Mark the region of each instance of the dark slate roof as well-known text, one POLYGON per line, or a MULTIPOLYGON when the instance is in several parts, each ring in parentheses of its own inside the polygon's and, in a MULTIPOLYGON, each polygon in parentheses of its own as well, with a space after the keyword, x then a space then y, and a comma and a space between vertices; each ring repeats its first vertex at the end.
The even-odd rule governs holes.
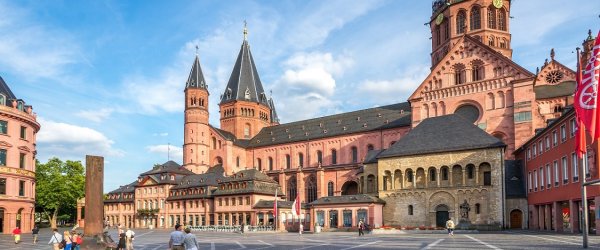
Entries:
POLYGON ((521 160, 505 160, 505 176, 506 198, 526 198, 525 180, 523 176, 523 165, 521 160))
POLYGON ((193 187, 204 187, 211 186, 215 187, 219 185, 217 181, 225 177, 220 173, 210 172, 212 173, 197 174, 193 175, 189 175, 182 178, 181 179, 176 186, 172 187, 171 190, 183 189, 193 187))
POLYGON ((498 139, 490 135, 478 127, 459 116, 452 114, 425 119, 417 126, 388 149, 381 153, 378 158, 425 154, 432 153, 457 151, 475 149, 501 147, 506 145, 498 139))
POLYGON ((386 202, 378 197, 362 194, 355 195, 351 195, 333 196, 322 197, 308 204, 312 206, 319 205, 342 204, 370 203, 374 203, 385 204, 386 202))
POLYGON ((135 181, 131 183, 120 187, 108 193, 108 194, 121 193, 132 193, 135 191, 135 187, 138 182, 136 181, 135 181))
MULTIPOLYGON (((259 200, 254 206, 253 208, 271 208, 271 210, 274 206, 274 200, 259 200)), ((291 209, 292 207, 293 201, 288 201, 278 200, 277 203, 277 207, 280 208, 287 208, 291 209)), ((301 207, 302 209, 306 209, 308 208, 308 204, 306 203, 301 203, 301 207)))
POLYGON ((227 176, 222 182, 224 183, 242 181, 247 181, 254 180, 272 183, 278 183, 275 181, 270 177, 264 173, 255 169, 245 169, 247 170, 242 170, 232 175, 227 176))
POLYGON ((576 85, 576 81, 565 81, 555 85, 548 85, 534 86, 534 91, 536 95, 536 100, 543 99, 553 98, 558 97, 570 96, 574 93, 576 85))
POLYGON ((378 155, 384 151, 385 150, 370 150, 369 152, 368 150, 366 157, 365 155, 365 159, 363 163, 366 164, 373 163, 377 163, 377 157, 380 156, 378 155))
POLYGON ((260 181, 248 181, 245 188, 240 188, 242 187, 237 188, 227 189, 228 188, 220 189, 222 188, 216 189, 212 194, 216 196, 222 195, 226 195, 249 194, 256 194, 275 195, 276 189, 278 194, 283 194, 282 190, 277 183, 264 182, 260 181))
POLYGON ((400 127, 411 126, 411 110, 409 102, 404 102, 385 106, 355 111, 311 119, 273 126, 263 128, 249 143, 248 147, 260 147, 302 141, 317 139, 355 133, 362 133, 370 131, 400 127))
POLYGON ((236 101, 245 101, 259 103, 269 107, 268 99, 265 93, 256 68, 252 55, 250 51, 250 47, 247 40, 244 40, 226 88, 221 98, 220 104, 236 101))
POLYGON ((232 141, 234 145, 243 148, 247 148, 250 141, 251 140, 243 139, 237 139, 233 134, 229 132, 215 127, 211 125, 209 126, 212 128, 226 140, 232 141))
POLYGON ((196 55, 190 74, 187 81, 186 82, 186 88, 198 88, 207 89, 208 87, 205 81, 200 64, 198 56, 196 55))
POLYGON ((271 110, 270 116, 272 124, 273 123, 279 123, 280 121, 278 117, 274 103, 272 96, 269 100, 269 106, 271 110))
POLYGON ((173 161, 168 161, 163 164, 139 175, 141 176, 158 174, 167 173, 180 174, 187 175, 194 174, 194 173, 184 168, 180 165, 173 161))
POLYGON ((0 94, 2 94, 6 97, 5 101, 5 105, 8 106, 12 105, 11 102, 8 101, 11 100, 17 99, 9 87, 5 82, 1 76, 0 78, 0 94))

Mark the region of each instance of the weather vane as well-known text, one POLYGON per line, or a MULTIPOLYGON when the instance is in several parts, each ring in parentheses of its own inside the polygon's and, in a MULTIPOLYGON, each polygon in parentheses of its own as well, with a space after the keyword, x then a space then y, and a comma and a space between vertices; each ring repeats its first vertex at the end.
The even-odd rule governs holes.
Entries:
POLYGON ((248 35, 247 27, 247 23, 245 19, 244 22, 244 28, 243 32, 244 36, 244 40, 247 40, 247 33, 248 35))

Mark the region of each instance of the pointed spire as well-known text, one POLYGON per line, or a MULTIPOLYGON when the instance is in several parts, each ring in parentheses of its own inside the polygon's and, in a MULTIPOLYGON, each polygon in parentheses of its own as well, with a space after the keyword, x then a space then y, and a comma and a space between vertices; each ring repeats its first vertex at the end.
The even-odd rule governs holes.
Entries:
POLYGON ((268 107, 268 98, 265 93, 257 70, 253 58, 248 41, 246 40, 247 30, 245 25, 244 30, 244 39, 227 85, 221 99, 221 104, 237 100, 257 103, 262 104, 268 107))
POLYGON ((280 121, 278 117, 274 103, 272 96, 271 96, 269 100, 269 106, 271 110, 270 115, 270 119, 272 124, 279 124, 280 122, 280 121))
POLYGON ((198 54, 198 46, 196 46, 196 56, 192 67, 187 81, 186 82, 186 89, 189 88, 199 88, 206 89, 208 88, 200 65, 198 54))

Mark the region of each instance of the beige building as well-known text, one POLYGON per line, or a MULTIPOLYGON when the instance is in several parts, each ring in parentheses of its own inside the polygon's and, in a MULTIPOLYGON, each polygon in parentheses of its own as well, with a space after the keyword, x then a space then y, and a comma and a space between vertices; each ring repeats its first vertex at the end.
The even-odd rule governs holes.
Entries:
POLYGON ((471 123, 456 115, 446 115, 424 120, 417 126, 390 148, 384 151, 374 151, 368 158, 361 178, 365 193, 376 195, 386 202, 383 208, 383 224, 389 226, 414 227, 443 227, 448 218, 452 218, 459 227, 486 229, 500 229, 504 221, 504 156, 505 144, 471 123))

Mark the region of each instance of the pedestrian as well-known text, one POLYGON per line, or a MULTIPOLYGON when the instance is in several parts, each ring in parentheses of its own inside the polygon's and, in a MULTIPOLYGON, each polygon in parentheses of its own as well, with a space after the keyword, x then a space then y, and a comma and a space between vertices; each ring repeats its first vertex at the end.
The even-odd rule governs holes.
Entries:
POLYGON ((132 250, 133 248, 133 242, 135 233, 129 228, 128 227, 125 233, 126 235, 126 249, 128 250, 132 250))
POLYGON ((79 250, 80 248, 80 244, 82 243, 82 239, 80 235, 74 230, 73 229, 71 233, 72 237, 72 245, 71 249, 74 250, 79 250))
POLYGON ((119 222, 117 226, 118 232, 119 236, 121 233, 124 233, 123 229, 120 223, 119 222))
POLYGON ((364 236, 364 224, 363 219, 360 219, 359 223, 358 224, 358 228, 359 236, 364 236))
POLYGON ((63 241, 63 237, 59 232, 58 234, 58 229, 54 228, 53 229, 53 234, 49 242, 48 241, 49 246, 50 244, 53 245, 53 250, 60 250, 59 244, 63 241))
POLYGON ((191 229, 189 228, 187 228, 183 231, 185 231, 184 242, 184 246, 186 250, 198 250, 199 248, 199 246, 195 235, 191 233, 191 229))
POLYGON ((72 244, 73 240, 69 231, 64 231, 63 236, 63 240, 65 241, 65 245, 64 250, 72 250, 72 244))
POLYGON ((171 232, 170 237, 169 244, 169 248, 172 250, 185 250, 183 245, 184 243, 185 236, 183 232, 181 230, 181 225, 177 224, 175 226, 175 231, 171 232))
POLYGON ((19 244, 21 236, 21 231, 19 227, 16 227, 13 231, 12 233, 14 237, 14 240, 15 244, 19 244))
POLYGON ((124 232, 119 234, 119 239, 117 247, 118 250, 125 250, 126 248, 126 234, 124 232))
POLYGON ((33 240, 33 244, 37 244, 38 236, 39 232, 39 228, 36 224, 32 230, 33 240))
POLYGON ((455 225, 452 219, 450 218, 449 218, 446 223, 446 226, 448 233, 449 236, 454 236, 454 231, 455 225))
POLYGON ((303 229, 303 225, 301 222, 299 225, 299 235, 302 235, 304 228, 303 229))

